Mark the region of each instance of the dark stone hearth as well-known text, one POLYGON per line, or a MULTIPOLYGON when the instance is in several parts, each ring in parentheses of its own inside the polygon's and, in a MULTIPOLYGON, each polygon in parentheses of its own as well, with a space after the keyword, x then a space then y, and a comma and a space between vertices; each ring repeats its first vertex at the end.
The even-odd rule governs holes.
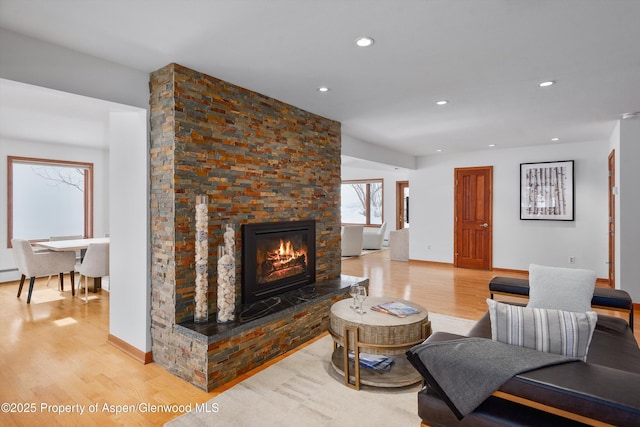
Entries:
POLYGON ((349 286, 353 283, 368 283, 368 280, 359 277, 349 276, 341 276, 341 278, 310 285, 253 303, 244 304, 237 309, 237 320, 229 323, 217 323, 215 319, 215 313, 210 314, 210 322, 206 323, 183 322, 175 327, 184 329, 183 333, 192 333, 202 336, 206 336, 209 344, 227 337, 239 334, 256 326, 264 324, 276 318, 285 316, 291 313, 302 310, 306 307, 324 299, 343 294, 348 291, 349 286))
POLYGON ((180 359, 183 363, 192 360, 207 360, 206 367, 193 364, 193 372, 194 384, 209 392, 262 365, 266 362, 320 335, 328 329, 330 308, 335 302, 348 297, 348 288, 354 282, 368 287, 368 279, 347 276, 313 285, 301 290, 296 290, 280 295, 262 303, 254 303, 241 307, 244 313, 239 320, 225 324, 218 324, 212 321, 207 324, 196 324, 190 322, 174 326, 174 334, 181 337, 188 344, 180 359), (264 316, 259 316, 259 312, 266 312, 264 316))

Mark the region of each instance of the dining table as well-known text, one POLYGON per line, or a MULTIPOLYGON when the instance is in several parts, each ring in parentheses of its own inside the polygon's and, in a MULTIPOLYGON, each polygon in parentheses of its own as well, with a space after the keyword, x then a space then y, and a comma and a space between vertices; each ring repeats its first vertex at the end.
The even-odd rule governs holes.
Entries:
MULTIPOLYGON (((86 251, 90 244, 95 243, 110 243, 110 237, 99 237, 97 238, 69 239, 69 240, 41 241, 36 243, 38 247, 58 252, 69 251, 80 251, 81 257, 82 260, 86 251)), ((93 287, 92 292, 96 292, 101 289, 102 277, 96 277, 93 281, 93 287)))

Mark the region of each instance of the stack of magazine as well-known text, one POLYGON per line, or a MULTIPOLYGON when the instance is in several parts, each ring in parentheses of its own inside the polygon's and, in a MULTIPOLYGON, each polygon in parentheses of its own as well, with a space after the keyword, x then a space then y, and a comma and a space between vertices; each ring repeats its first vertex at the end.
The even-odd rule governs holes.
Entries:
MULTIPOLYGON (((371 354, 365 353, 359 353, 360 366, 377 370, 389 370, 394 360, 392 357, 371 354)), ((349 353, 349 359, 353 361, 355 357, 353 353, 349 353)))
POLYGON ((371 309, 380 312, 393 315, 399 317, 407 317, 408 315, 420 313, 420 310, 416 309, 405 304, 404 303, 391 301, 380 305, 372 306, 371 309))

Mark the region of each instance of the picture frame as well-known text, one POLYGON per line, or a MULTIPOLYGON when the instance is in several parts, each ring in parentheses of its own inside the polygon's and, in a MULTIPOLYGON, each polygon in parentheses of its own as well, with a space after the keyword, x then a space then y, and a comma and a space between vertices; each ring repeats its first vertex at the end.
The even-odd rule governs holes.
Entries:
POLYGON ((575 221, 574 164, 573 160, 547 162, 525 163, 520 163, 520 220, 528 220, 575 221))

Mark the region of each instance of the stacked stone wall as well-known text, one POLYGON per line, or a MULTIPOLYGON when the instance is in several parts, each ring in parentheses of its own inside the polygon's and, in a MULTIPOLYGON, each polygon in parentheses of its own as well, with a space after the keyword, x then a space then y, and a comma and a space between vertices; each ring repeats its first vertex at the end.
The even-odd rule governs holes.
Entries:
POLYGON ((241 224, 316 219, 316 281, 339 278, 340 272, 340 124, 271 98, 176 64, 171 64, 151 74, 150 87, 151 117, 151 189, 152 273, 152 349, 154 360, 184 378, 204 377, 209 368, 195 369, 183 359, 207 357, 197 353, 204 350, 189 337, 175 332, 175 325, 193 319, 194 281, 195 197, 199 194, 209 195, 209 312, 213 320, 216 308, 215 273, 217 247, 222 241, 222 225, 228 222, 235 223, 237 231, 237 305, 241 300, 240 288, 241 248, 241 224))

